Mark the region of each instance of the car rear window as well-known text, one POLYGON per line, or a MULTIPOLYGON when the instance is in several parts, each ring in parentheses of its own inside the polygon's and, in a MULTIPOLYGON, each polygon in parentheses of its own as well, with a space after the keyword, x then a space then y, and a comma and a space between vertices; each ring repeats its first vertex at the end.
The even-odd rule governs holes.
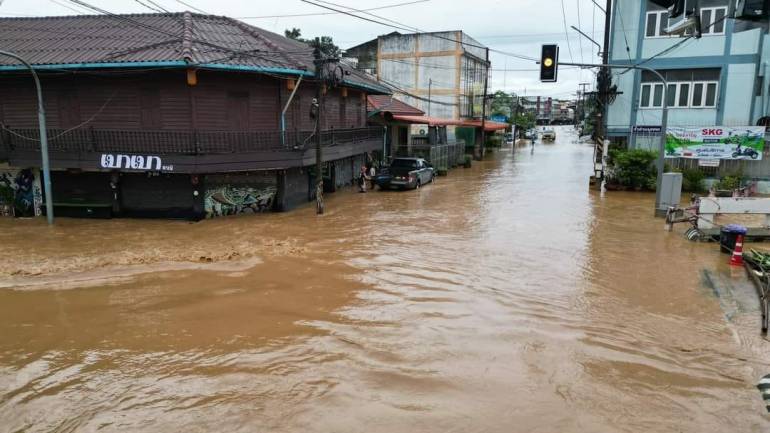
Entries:
POLYGON ((405 159, 394 159, 392 162, 391 167, 400 168, 416 168, 419 166, 418 165, 417 161, 413 160, 405 159))

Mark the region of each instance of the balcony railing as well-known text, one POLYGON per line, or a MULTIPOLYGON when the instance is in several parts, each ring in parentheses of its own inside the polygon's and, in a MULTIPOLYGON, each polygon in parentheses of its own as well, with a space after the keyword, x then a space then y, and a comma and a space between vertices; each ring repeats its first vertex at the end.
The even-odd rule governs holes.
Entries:
MULTIPOLYGON (((50 128, 47 132, 50 151, 111 153, 115 152, 200 155, 273 151, 302 151, 315 145, 312 131, 238 131, 184 130, 129 130, 83 128, 70 131, 50 128)), ((40 151, 39 132, 37 128, 0 128, 0 154, 21 150, 40 151)), ((328 130, 320 132, 323 146, 353 144, 382 139, 382 128, 376 127, 328 130)))

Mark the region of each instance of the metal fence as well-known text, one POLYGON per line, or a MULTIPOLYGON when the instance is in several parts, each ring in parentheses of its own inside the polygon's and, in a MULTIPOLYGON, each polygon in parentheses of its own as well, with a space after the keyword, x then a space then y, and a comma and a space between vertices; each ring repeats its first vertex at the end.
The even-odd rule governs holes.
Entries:
POLYGON ((449 140, 447 143, 431 145, 427 144, 413 144, 410 146, 400 146, 395 149, 395 156, 414 157, 418 157, 423 158, 430 162, 436 170, 447 170, 464 163, 465 145, 465 140, 449 140))
MULTIPOLYGON (((312 131, 212 131, 190 130, 127 130, 82 128, 70 131, 58 129, 48 129, 49 150, 68 152, 112 152, 176 154, 215 154, 291 150, 301 150, 314 145, 313 135, 312 131)), ((0 129, 0 154, 6 153, 16 150, 27 150, 38 151, 40 147, 38 128, 14 128, 12 129, 0 129)), ((331 130, 321 131, 321 140, 324 146, 333 146, 343 144, 351 144, 373 140, 382 141, 382 127, 331 130)))

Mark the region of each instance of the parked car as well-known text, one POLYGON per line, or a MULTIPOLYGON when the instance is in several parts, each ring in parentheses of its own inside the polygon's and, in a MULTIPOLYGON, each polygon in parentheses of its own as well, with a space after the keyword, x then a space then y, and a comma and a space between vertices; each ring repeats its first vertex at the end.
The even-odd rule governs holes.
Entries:
POLYGON ((505 143, 506 145, 510 145, 514 144, 514 137, 513 133, 506 133, 504 137, 505 139, 505 143))
POLYGON ((436 174, 434 169, 428 162, 421 158, 395 158, 384 172, 374 177, 374 183, 382 189, 416 189, 427 183, 433 182, 436 174))
POLYGON ((534 129, 530 129, 525 132, 525 138, 532 140, 536 140, 537 138, 537 131, 534 129))
POLYGON ((553 128, 543 128, 541 135, 541 140, 544 141, 555 141, 556 136, 555 131, 553 128))

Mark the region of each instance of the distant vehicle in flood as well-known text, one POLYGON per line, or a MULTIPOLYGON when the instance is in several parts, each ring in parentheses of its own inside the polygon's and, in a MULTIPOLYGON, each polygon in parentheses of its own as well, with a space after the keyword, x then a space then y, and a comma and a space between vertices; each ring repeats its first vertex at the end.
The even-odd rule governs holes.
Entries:
POLYGON ((433 182, 435 175, 435 170, 428 162, 421 158, 395 158, 385 172, 374 177, 374 183, 382 189, 416 189, 425 184, 433 182))
POLYGON ((555 131, 553 128, 543 128, 541 135, 541 140, 544 141, 555 141, 556 136, 555 131))

